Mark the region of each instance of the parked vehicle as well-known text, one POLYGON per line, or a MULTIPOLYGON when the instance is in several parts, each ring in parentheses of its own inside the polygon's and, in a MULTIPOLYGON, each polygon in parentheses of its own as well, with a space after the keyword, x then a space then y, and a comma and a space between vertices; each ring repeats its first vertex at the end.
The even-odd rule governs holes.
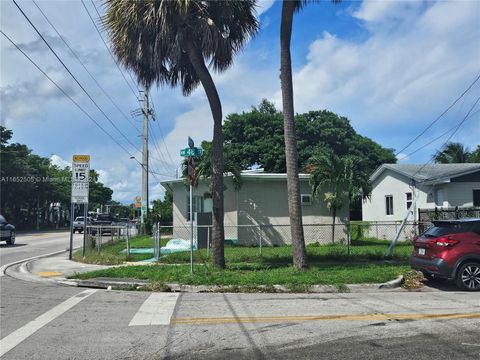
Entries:
MULTIPOLYGON (((80 217, 76 217, 73 223, 73 232, 74 234, 77 230, 79 232, 77 233, 82 233, 84 228, 84 217, 82 216, 78 216, 80 217)), ((92 219, 91 217, 87 217, 87 226, 92 224, 92 219)))
POLYGON ((480 219, 460 219, 456 220, 451 220, 433 221, 433 226, 431 227, 418 237, 414 237, 414 250, 409 262, 413 268, 423 272, 426 277, 432 279, 452 279, 460 289, 472 291, 476 291, 480 290, 480 219))
POLYGON ((5 241, 9 245, 13 245, 15 242, 15 226, 11 224, 8 223, 4 216, 0 215, 0 241, 5 241))
POLYGON ((92 224, 91 232, 94 236, 101 228, 101 234, 107 233, 111 233, 112 231, 112 226, 116 225, 116 219, 110 214, 98 214, 96 218, 93 219, 92 224))

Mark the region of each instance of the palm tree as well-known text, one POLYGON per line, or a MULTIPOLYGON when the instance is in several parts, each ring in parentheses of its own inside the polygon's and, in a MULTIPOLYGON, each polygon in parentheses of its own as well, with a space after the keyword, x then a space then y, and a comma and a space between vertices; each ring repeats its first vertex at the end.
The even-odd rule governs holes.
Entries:
POLYGON ((356 200, 370 196, 371 190, 371 185, 369 179, 369 175, 364 170, 366 167, 363 163, 362 159, 356 156, 348 155, 342 157, 338 156, 331 150, 323 150, 316 153, 310 158, 308 167, 311 173, 310 181, 312 188, 312 192, 316 198, 321 190, 324 195, 324 200, 328 208, 332 214, 332 242, 334 244, 335 226, 337 211, 341 209, 344 205, 356 200))
POLYGON ((470 154, 469 149, 460 143, 449 142, 443 147, 441 151, 437 151, 437 152, 433 157, 435 163, 447 164, 450 163, 465 163, 469 161, 470 154))
POLYGON ((103 20, 113 45, 115 55, 123 65, 134 71, 140 81, 147 89, 154 83, 182 87, 183 93, 186 97, 201 83, 207 95, 214 123, 212 148, 213 166, 213 229, 212 244, 213 264, 221 268, 225 268, 224 250, 223 157, 222 106, 217 90, 206 63, 210 60, 210 65, 216 72, 222 72, 232 65, 234 56, 255 33, 259 27, 255 14, 255 0, 242 0, 223 2, 211 0, 168 0, 134 1, 106 0, 106 14, 103 20))
MULTIPOLYGON (((293 20, 294 13, 300 10, 307 2, 307 0, 284 0, 282 4, 281 26, 280 33, 280 60, 281 66, 280 73, 283 109, 287 180, 289 211, 292 242, 292 251, 294 268, 301 269, 307 267, 307 262, 303 228, 302 215, 300 199, 300 185, 298 173, 298 158, 296 142, 296 136, 294 116, 293 86, 290 48, 293 20)), ((339 2, 339 0, 333 0, 333 2, 339 2)))

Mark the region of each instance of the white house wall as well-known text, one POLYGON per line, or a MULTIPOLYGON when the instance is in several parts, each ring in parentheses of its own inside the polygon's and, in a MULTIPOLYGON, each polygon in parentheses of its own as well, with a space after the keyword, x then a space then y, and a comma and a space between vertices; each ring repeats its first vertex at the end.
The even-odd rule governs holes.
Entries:
MULTIPOLYGON (((371 198, 363 201, 362 210, 364 221, 402 221, 406 215, 407 209, 406 194, 413 191, 409 184, 409 179, 397 173, 387 169, 372 183, 373 188, 371 198), (393 215, 386 215, 386 195, 393 195, 393 215)), ((416 213, 416 209, 427 203, 427 197, 430 187, 425 186, 416 189, 418 196, 417 204, 414 213, 416 213)), ((409 219, 414 220, 414 214, 409 219)))

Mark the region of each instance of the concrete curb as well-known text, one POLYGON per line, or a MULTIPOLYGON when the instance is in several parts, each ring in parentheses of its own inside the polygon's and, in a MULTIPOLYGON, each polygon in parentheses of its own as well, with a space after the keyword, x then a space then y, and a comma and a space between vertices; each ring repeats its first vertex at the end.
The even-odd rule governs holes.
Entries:
POLYGON ((8 268, 22 263, 26 263, 35 260, 42 258, 44 258, 57 255, 69 251, 67 250, 62 250, 60 251, 59 251, 47 254, 37 256, 25 259, 20 260, 7 264, 1 266, 0 269, 0 277, 4 276, 5 275, 8 268))
MULTIPOLYGON (((254 286, 229 286, 207 285, 189 285, 174 283, 165 283, 165 292, 172 292, 197 293, 222 293, 233 292, 237 293, 241 292, 248 293, 293 293, 295 292, 282 285, 278 285, 268 286, 264 285, 254 286)), ((346 292, 351 293, 372 292, 399 288, 403 280, 403 276, 399 276, 397 279, 381 284, 351 284, 342 286, 330 285, 311 285, 306 293, 342 293, 346 292)), ((101 279, 79 280, 72 279, 67 281, 56 281, 64 285, 106 289, 110 288, 117 289, 147 289, 150 282, 141 280, 133 281, 106 279, 101 279)))
MULTIPOLYGON (((32 274, 29 270, 28 264, 33 261, 43 258, 57 255, 66 252, 64 250, 53 253, 42 255, 19 261, 2 266, 0 275, 2 276, 9 267, 16 265, 21 264, 18 278, 28 281, 48 283, 66 286, 96 288, 105 289, 148 290, 151 282, 143 280, 129 279, 101 278, 97 278, 85 280, 75 279, 69 279, 62 277, 45 279, 32 274)), ((233 285, 228 286, 208 285, 189 285, 174 283, 166 283, 161 285, 162 291, 171 292, 200 293, 224 293, 228 292, 241 293, 295 293, 290 289, 282 285, 237 286, 233 285)), ((398 278, 382 284, 351 284, 336 286, 338 285, 311 285, 305 293, 340 293, 347 292, 354 293, 382 291, 395 289, 400 287, 403 281, 403 276, 399 276, 398 278)))
POLYGON ((401 274, 398 278, 385 283, 380 285, 379 288, 380 289, 389 289, 396 288, 400 287, 404 280, 403 274, 402 276, 401 274))

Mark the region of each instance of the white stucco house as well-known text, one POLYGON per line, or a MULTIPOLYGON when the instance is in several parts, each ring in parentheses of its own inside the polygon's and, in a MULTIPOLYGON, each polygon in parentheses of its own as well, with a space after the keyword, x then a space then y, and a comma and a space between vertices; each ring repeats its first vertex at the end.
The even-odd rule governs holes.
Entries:
POLYGON ((460 163, 456 164, 431 164, 427 165, 407 164, 385 164, 379 167, 371 176, 372 188, 371 198, 364 201, 362 207, 363 221, 400 221, 404 219, 410 206, 414 206, 413 211, 409 219, 415 221, 418 217, 418 209, 451 208, 480 207, 480 163, 460 163))
MULTIPOLYGON (((236 188, 231 175, 225 175, 224 184, 225 238, 234 240, 243 245, 258 244, 258 230, 261 225, 263 241, 268 244, 287 244, 291 243, 286 174, 276 174, 253 171, 241 173, 242 183, 241 187, 236 188)), ((306 243, 318 242, 323 243, 330 241, 331 233, 332 216, 323 201, 323 194, 313 199, 308 174, 300 174, 301 197, 305 238, 306 243), (323 224, 322 231, 318 230, 323 224)), ((189 193, 183 179, 177 179, 160 182, 164 187, 171 190, 173 194, 173 215, 174 237, 187 238, 190 224, 189 193)), ((211 224, 211 218, 212 204, 210 182, 201 179, 193 191, 193 217, 194 225, 211 224)), ((349 208, 347 204, 337 212, 337 223, 348 218, 349 208)), ((338 226, 335 230, 335 238, 339 240, 345 239, 344 227, 338 226)))

